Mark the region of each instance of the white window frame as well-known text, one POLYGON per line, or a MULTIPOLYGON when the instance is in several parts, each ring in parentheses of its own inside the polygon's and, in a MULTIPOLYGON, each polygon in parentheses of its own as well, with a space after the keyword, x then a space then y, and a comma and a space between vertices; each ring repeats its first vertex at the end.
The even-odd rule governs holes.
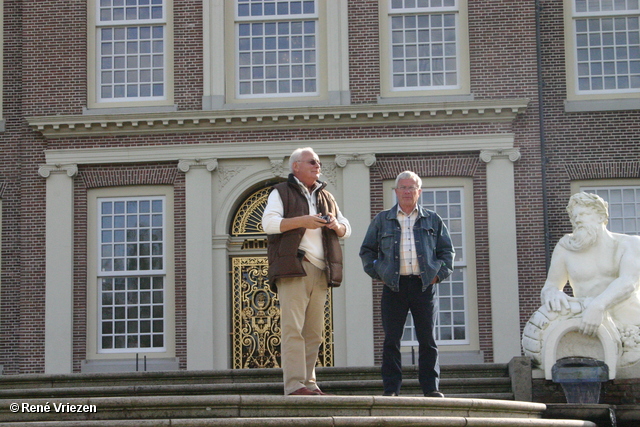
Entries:
POLYGON ((203 110, 254 108, 267 108, 281 106, 299 106, 344 105, 350 102, 349 87, 347 2, 343 2, 316 0, 317 12, 317 93, 313 95, 290 95, 239 97, 237 90, 237 81, 236 0, 203 0, 205 12, 204 27, 204 87, 203 110))
POLYGON ((640 235, 640 180, 627 179, 625 180, 615 179, 617 180, 605 180, 583 181, 578 182, 571 188, 584 192, 597 194, 609 203, 609 219, 607 227, 612 232, 631 235, 640 235))
MULTIPOLYGON (((175 357, 175 276, 173 264, 174 255, 173 250, 174 241, 173 236, 173 189, 170 185, 121 187, 90 189, 88 195, 87 224, 88 228, 87 305, 87 360, 108 359, 117 360, 134 356, 157 358, 168 358, 175 357), (125 201, 150 199, 163 200, 164 205, 163 220, 163 261, 161 269, 128 271, 101 271, 101 243, 100 232, 102 228, 100 221, 100 203, 104 201, 121 200, 125 201), (102 295, 101 284, 102 278, 112 278, 143 277, 146 276, 163 277, 163 347, 135 347, 102 349, 101 299, 102 295)), ((131 305, 123 305, 125 309, 138 306, 135 302, 131 305)))
MULTIPOLYGON (((134 19, 119 19, 103 22, 100 18, 101 11, 100 0, 90 0, 89 4, 88 29, 88 108, 103 108, 165 106, 173 105, 173 31, 172 0, 162 0, 162 18, 134 19), (153 83, 159 76, 162 80, 163 90, 163 95, 153 95, 153 88, 149 96, 141 96, 139 92, 137 96, 122 96, 103 98, 101 94, 102 75, 102 46, 100 34, 102 30, 111 28, 115 31, 123 32, 134 31, 143 27, 151 27, 150 32, 153 32, 153 27, 162 27, 162 65, 154 64, 149 77, 153 83)), ((125 81, 134 83, 140 90, 139 55, 134 52, 123 52, 121 56, 125 56, 125 60, 120 57, 122 73, 132 75, 126 77, 125 81)), ((126 4, 126 0, 111 0, 120 3, 126 4)), ((150 7, 153 0, 147 0, 150 7)), ((150 42, 152 52, 154 42, 150 42)), ((131 49, 135 49, 136 45, 132 44, 131 49)), ((133 9, 139 6, 134 4, 133 9)), ((132 43, 138 40, 134 39, 132 43)))
MULTIPOLYGON (((580 90, 579 85, 579 69, 585 65, 580 66, 577 60, 585 58, 583 54, 578 55, 578 21, 599 19, 634 18, 640 19, 640 11, 588 11, 577 10, 576 2, 585 0, 564 0, 564 6, 566 83, 567 87, 567 111, 586 111, 609 110, 636 109, 640 104, 637 99, 640 92, 640 87, 621 89, 610 89, 580 90)), ((593 55, 597 55, 603 51, 595 45, 593 55)), ((615 43, 616 37, 607 35, 607 39, 611 38, 615 43)), ((615 53, 615 48, 619 44, 614 44, 611 48, 615 53)), ((608 61, 616 66, 615 59, 608 61)), ((596 34, 596 30, 586 33, 589 34, 596 34)), ((634 52, 640 52, 640 48, 635 48, 634 52)), ((630 44, 625 44, 625 45, 628 49, 630 44)), ((602 0, 611 2, 613 0, 602 0)), ((610 63, 607 67, 613 66, 610 63)), ((632 70, 628 70, 630 75, 632 70)), ((640 61, 640 57, 636 59, 640 61)))
POLYGON ((240 4, 250 8, 263 3, 244 0, 236 0, 234 29, 235 27, 235 98, 240 99, 249 99, 289 97, 315 97, 319 95, 318 54, 319 26, 319 5, 317 0, 278 2, 264 2, 277 9, 280 4, 289 4, 302 3, 303 8, 308 4, 313 4, 313 12, 301 11, 297 14, 270 14, 254 16, 242 16, 238 13, 240 4), (246 35, 241 33, 241 28, 257 28, 258 34, 246 35), (262 47, 246 49, 245 45, 251 45, 261 42, 262 47), (278 33, 268 34, 264 31, 266 27, 271 27, 278 33), (295 42, 291 39, 300 39, 300 45, 296 47, 292 46, 295 42), (261 77, 255 76, 255 71, 263 69, 261 77), (280 86, 286 84, 290 88, 281 92, 280 86), (263 86, 262 90, 254 92, 254 86, 263 86), (294 27, 300 27, 300 33, 293 33, 294 27), (262 62, 257 62, 254 57, 263 57, 262 62), (296 82, 300 82, 300 90, 296 90, 296 82), (301 56, 296 59, 292 58, 296 52, 301 56), (313 48, 309 49, 308 41, 312 43, 313 48), (280 57, 285 57, 289 60, 280 61, 280 57), (287 46, 280 46, 280 42, 287 43, 287 46), (272 40, 273 46, 269 46, 268 40, 272 40), (306 87, 313 82, 313 88, 306 87), (284 25, 283 33, 278 32, 284 25), (245 86, 250 92, 244 91, 245 86), (277 86, 274 91, 272 85, 277 86), (298 74, 294 69, 299 69, 298 74))
POLYGON ((398 9, 393 7, 394 0, 381 0, 379 10, 380 18, 381 98, 412 97, 422 97, 470 95, 470 80, 468 34, 467 0, 455 0, 454 6, 440 7, 418 7, 398 9), (455 56, 457 80, 456 84, 442 85, 394 87, 392 20, 394 16, 419 15, 440 15, 445 13, 454 15, 456 20, 455 27, 455 36, 456 52, 455 56))
MULTIPOLYGON (((475 238, 473 207, 473 180, 469 178, 433 177, 426 178, 422 177, 422 190, 461 190, 461 203, 463 217, 461 241, 458 245, 464 249, 457 251, 454 262, 454 269, 458 274, 462 271, 464 286, 465 335, 465 340, 436 340, 442 352, 476 352, 480 350, 479 343, 478 316, 477 305, 477 287, 475 255, 475 238)), ((394 187, 395 179, 383 182, 384 198, 384 205, 389 208, 396 204, 394 187)), ((418 344, 417 340, 403 339, 401 344, 405 353, 418 344)), ((405 325, 405 338, 407 335, 415 336, 411 316, 407 316, 407 321, 405 325)), ((451 284, 452 276, 442 283, 451 284)), ((449 221, 444 217, 445 225, 449 221)), ((419 202, 422 203, 422 194, 419 202)), ((436 322, 436 328, 440 327, 436 322)), ((452 235, 452 240, 456 239, 452 235)))

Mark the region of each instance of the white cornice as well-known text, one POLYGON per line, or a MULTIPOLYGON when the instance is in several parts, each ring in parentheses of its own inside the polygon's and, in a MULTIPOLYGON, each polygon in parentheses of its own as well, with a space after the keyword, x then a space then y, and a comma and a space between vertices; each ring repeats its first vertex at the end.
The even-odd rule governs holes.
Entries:
POLYGON ((303 146, 311 146, 319 156, 334 156, 343 155, 349 157, 373 154, 408 153, 461 152, 475 152, 485 150, 505 150, 513 148, 514 134, 496 134, 398 138, 383 138, 289 141, 254 141, 250 142, 177 145, 64 149, 45 150, 46 165, 79 164, 97 164, 151 162, 163 162, 198 159, 231 159, 256 158, 275 159, 288 157, 294 149, 303 146))
POLYGON ((514 120, 517 115, 525 112, 529 99, 502 99, 495 100, 410 104, 360 105, 261 109, 246 109, 238 111, 187 111, 98 115, 48 116, 28 117, 27 121, 34 130, 40 132, 47 138, 57 138, 78 136, 115 135, 159 133, 225 131, 229 130, 280 129, 308 127, 408 125, 474 122, 501 122, 514 120))

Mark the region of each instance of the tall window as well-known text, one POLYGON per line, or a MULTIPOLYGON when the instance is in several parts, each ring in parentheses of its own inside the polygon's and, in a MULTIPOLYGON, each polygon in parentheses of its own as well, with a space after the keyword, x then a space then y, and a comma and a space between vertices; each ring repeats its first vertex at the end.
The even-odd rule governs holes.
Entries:
POLYGON ((612 93, 634 91, 640 90, 640 30, 639 25, 640 9, 638 0, 574 0, 573 21, 575 36, 575 61, 577 72, 577 93, 607 92, 612 93))
POLYGON ((167 99, 167 16, 165 0, 97 0, 96 14, 96 53, 97 57, 96 74, 96 100, 103 103, 128 101, 161 100, 167 99))
POLYGON ((99 251, 98 256, 98 307, 99 325, 98 352, 107 353, 142 351, 164 351, 166 346, 166 258, 166 197, 125 197, 121 198, 98 198, 99 251))
POLYGON ((237 49, 236 68, 237 78, 235 95, 239 98, 255 98, 279 96, 309 96, 318 94, 318 6, 316 0, 236 0, 235 23, 237 49))
POLYGON ((390 0, 389 29, 391 36, 391 77, 393 90, 406 90, 440 88, 458 88, 460 84, 459 37, 459 9, 457 0, 390 0))
POLYGON ((609 221, 607 227, 610 231, 625 234, 636 235, 640 235, 640 186, 595 186, 593 187, 581 187, 581 191, 597 194, 608 202, 609 212, 609 221))
MULTIPOLYGON (((419 202, 422 206, 439 214, 447 227, 455 250, 454 271, 450 277, 437 285, 437 301, 439 309, 436 325, 436 340, 440 345, 455 344, 468 344, 470 340, 469 333, 468 296, 467 261, 465 241, 464 188, 456 187, 449 188, 424 188, 419 202)), ((402 341, 402 346, 418 345, 412 317, 408 316, 402 341)))

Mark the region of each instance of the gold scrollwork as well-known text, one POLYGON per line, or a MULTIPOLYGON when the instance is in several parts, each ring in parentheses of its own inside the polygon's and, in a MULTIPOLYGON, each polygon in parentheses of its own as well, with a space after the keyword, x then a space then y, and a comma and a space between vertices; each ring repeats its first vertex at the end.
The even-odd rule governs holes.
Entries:
MULTIPOLYGON (((233 286, 232 305, 233 319, 232 323, 233 331, 233 369, 263 368, 280 368, 280 347, 281 341, 280 318, 280 310, 277 295, 270 290, 267 277, 268 271, 267 257, 233 257, 232 262, 232 282, 233 286)), ((331 291, 325 308, 325 336, 319 352, 318 366, 333 366, 332 312, 331 291)))
POLYGON ((261 221, 270 191, 270 186, 257 191, 249 196, 241 205, 236 213, 232 223, 232 230, 231 234, 234 236, 247 235, 264 234, 261 221))
MULTIPOLYGON (((259 368, 279 368, 281 361, 280 345, 281 341, 280 318, 280 309, 277 295, 270 290, 268 279, 268 262, 266 256, 231 256, 232 270, 232 367, 236 369, 259 368)), ((261 221, 271 187, 266 187, 251 194, 240 206, 233 219, 231 230, 232 236, 244 238, 241 250, 266 251, 267 243, 261 221)), ((333 348, 332 295, 330 289, 325 309, 325 317, 324 340, 319 352, 318 366, 333 366, 333 348)))

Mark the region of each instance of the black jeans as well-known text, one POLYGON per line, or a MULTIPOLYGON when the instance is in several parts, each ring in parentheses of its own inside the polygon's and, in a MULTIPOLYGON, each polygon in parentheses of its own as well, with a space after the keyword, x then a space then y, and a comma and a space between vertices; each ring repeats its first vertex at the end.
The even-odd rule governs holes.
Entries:
POLYGON ((383 358, 381 371, 385 393, 399 393, 402 381, 402 368, 400 346, 406 319, 409 309, 412 314, 419 346, 419 382, 424 394, 439 389, 439 376, 440 372, 434 326, 436 318, 435 291, 435 285, 429 287, 422 293, 422 282, 419 276, 401 276, 399 292, 393 292, 388 286, 384 286, 381 302, 382 323, 385 335, 383 350, 383 358))

